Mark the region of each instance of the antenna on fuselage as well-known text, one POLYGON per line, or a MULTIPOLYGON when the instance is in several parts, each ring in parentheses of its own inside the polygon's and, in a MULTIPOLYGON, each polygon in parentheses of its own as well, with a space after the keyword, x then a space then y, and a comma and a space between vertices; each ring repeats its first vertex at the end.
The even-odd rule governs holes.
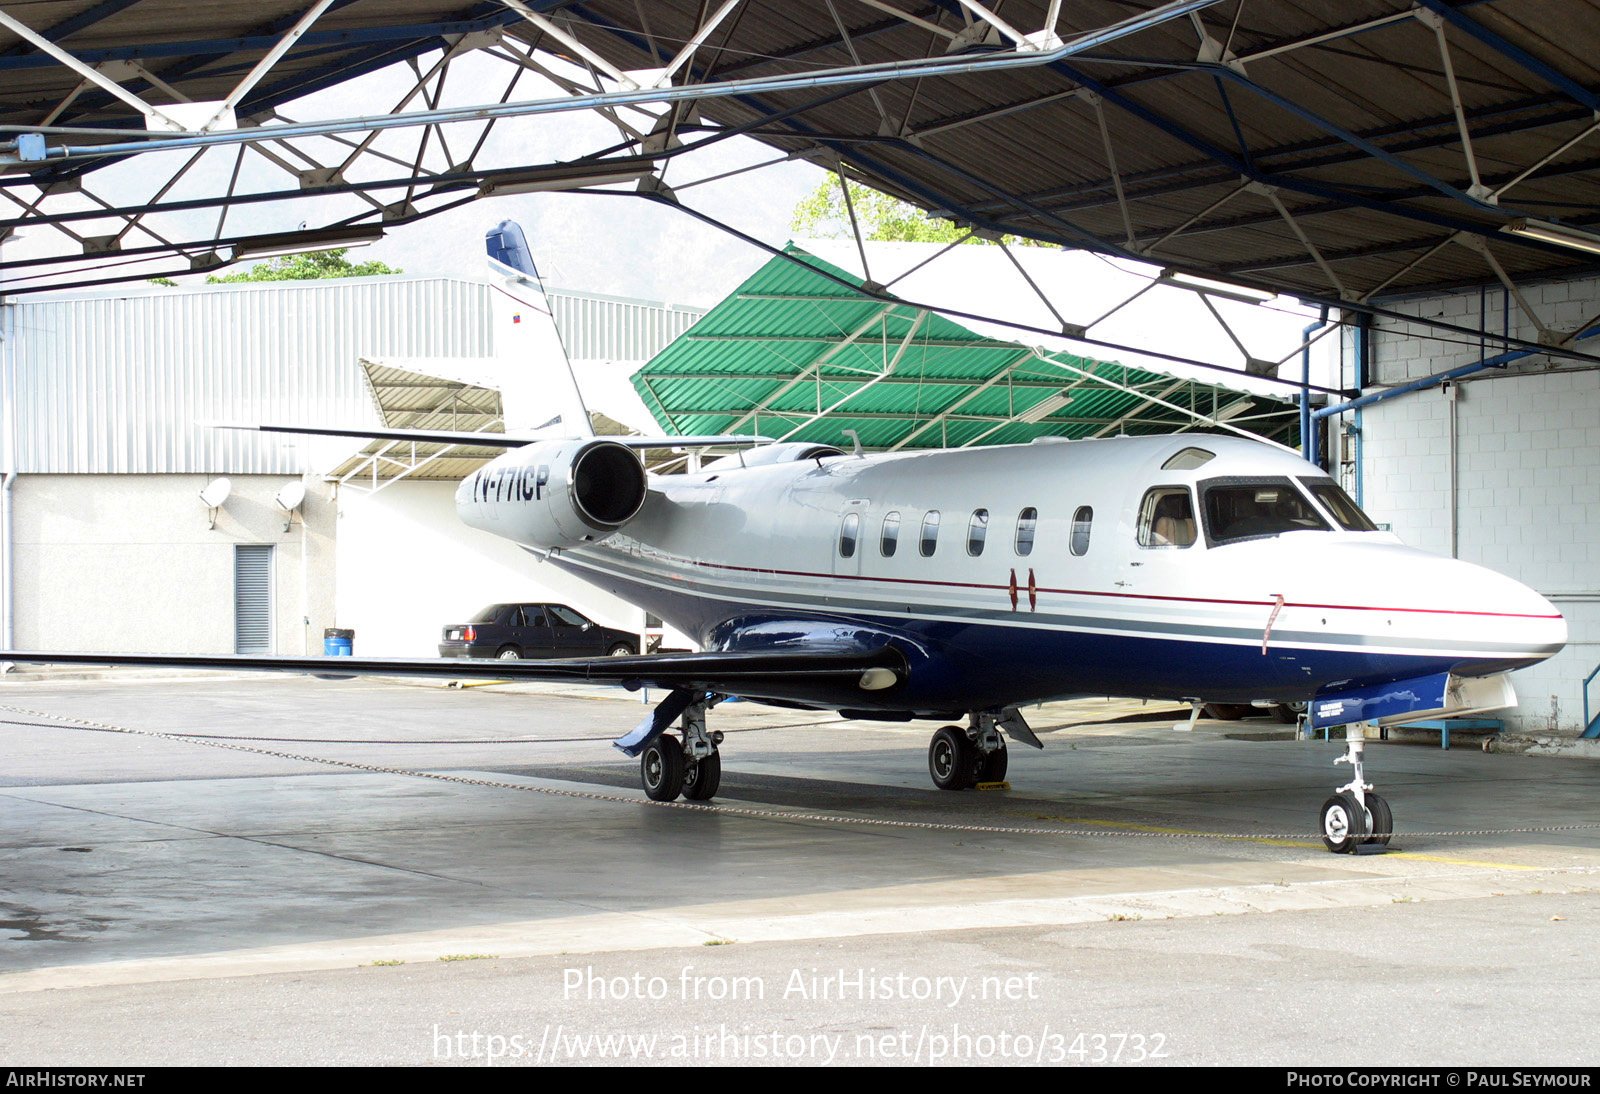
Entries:
POLYGON ((852 454, 857 457, 863 457, 863 447, 857 430, 852 429, 840 431, 842 435, 851 438, 854 443, 854 450, 852 454))

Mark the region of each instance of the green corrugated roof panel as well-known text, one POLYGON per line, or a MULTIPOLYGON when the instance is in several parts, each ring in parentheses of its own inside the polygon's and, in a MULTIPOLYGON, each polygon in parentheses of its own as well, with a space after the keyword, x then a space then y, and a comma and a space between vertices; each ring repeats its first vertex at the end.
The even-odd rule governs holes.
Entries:
POLYGON ((844 429, 858 430, 864 446, 921 448, 1025 442, 1046 435, 1073 437, 1174 432, 1194 424, 1177 406, 1214 416, 1225 410, 1232 424, 1288 444, 1298 444, 1298 420, 1293 405, 1199 381, 1063 353, 1039 354, 1019 343, 981 336, 936 313, 923 313, 910 305, 863 296, 833 278, 858 286, 860 280, 791 244, 786 252, 801 262, 776 256, 632 377, 635 387, 664 430, 676 434, 735 432, 839 444, 844 429), (1071 399, 1034 423, 1010 420, 1062 392, 1071 399))

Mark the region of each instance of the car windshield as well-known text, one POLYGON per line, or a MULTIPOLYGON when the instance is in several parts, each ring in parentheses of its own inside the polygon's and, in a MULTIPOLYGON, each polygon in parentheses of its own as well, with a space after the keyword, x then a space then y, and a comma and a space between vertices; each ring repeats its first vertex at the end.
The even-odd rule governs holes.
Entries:
POLYGON ((1213 544, 1218 544, 1303 530, 1330 530, 1328 525, 1304 496, 1286 478, 1265 480, 1216 480, 1202 485, 1204 497, 1203 505, 1208 536, 1213 544))
POLYGON ((495 622, 505 610, 508 605, 502 604, 496 604, 483 609, 468 621, 473 624, 489 624, 495 622))

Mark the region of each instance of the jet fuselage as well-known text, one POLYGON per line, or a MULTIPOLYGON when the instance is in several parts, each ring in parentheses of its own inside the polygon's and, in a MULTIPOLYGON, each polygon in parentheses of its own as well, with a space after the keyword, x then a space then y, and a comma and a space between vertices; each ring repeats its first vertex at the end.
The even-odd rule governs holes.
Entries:
POLYGON ((1324 473, 1285 450, 1241 439, 1192 434, 796 460, 748 467, 730 456, 694 475, 653 476, 643 506, 617 531, 571 547, 537 542, 522 491, 484 492, 481 476, 527 480, 525 451, 511 451, 463 483, 456 500, 464 521, 512 540, 662 618, 711 650, 901 648, 911 663, 910 681, 886 695, 843 695, 840 706, 912 712, 983 710, 1081 695, 1230 702, 1307 700, 1321 691, 1447 673, 1478 677, 1537 663, 1565 644, 1566 622, 1543 596, 1492 570, 1408 548, 1390 533, 1376 530, 1324 473))

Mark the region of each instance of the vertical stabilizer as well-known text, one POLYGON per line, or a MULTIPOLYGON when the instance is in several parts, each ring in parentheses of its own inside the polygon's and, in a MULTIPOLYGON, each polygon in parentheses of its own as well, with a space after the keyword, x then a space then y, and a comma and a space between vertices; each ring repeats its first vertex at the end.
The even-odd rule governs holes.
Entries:
POLYGON ((495 352, 507 369, 502 386, 506 431, 555 437, 588 437, 594 432, 548 301, 520 225, 508 219, 486 234, 487 261, 492 282, 495 352))

